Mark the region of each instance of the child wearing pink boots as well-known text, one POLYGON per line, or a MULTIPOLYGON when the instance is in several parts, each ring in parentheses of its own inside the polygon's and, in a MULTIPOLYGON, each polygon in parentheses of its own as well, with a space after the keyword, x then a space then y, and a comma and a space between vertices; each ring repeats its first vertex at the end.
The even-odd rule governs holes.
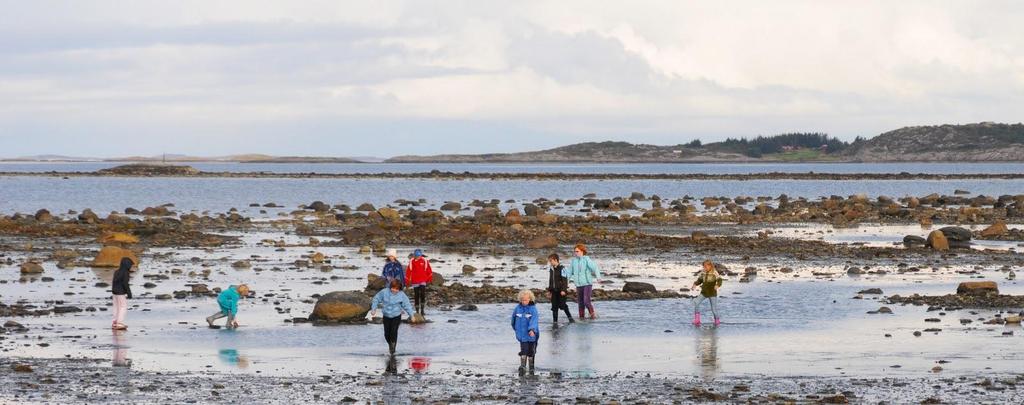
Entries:
POLYGON ((716 270, 713 262, 706 259, 703 263, 703 270, 698 277, 691 288, 695 289, 699 284, 700 288, 700 295, 695 298, 693 325, 697 326, 701 325, 701 320, 700 307, 703 302, 708 299, 714 319, 714 325, 717 326, 721 324, 716 308, 718 293, 718 289, 722 286, 723 280, 716 270))

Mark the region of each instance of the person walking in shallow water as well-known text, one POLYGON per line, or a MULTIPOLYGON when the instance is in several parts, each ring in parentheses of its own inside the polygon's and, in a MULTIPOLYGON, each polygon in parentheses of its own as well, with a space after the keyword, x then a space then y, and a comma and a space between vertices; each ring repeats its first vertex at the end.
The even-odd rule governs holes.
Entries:
POLYGON ((720 325, 720 319, 717 313, 717 305, 718 291, 724 281, 716 270, 713 262, 706 259, 703 263, 703 269, 691 288, 695 290, 698 285, 701 287, 699 296, 695 298, 693 324, 697 326, 701 325, 701 321, 700 306, 705 300, 709 301, 710 306, 714 319, 714 326, 720 325))
POLYGON ((376 315, 377 307, 381 308, 383 315, 383 322, 385 339, 389 346, 389 353, 393 355, 395 353, 398 339, 398 331, 401 321, 401 313, 404 311, 410 318, 415 312, 408 297, 401 289, 401 283, 397 280, 391 280, 388 287, 378 292, 372 299, 369 317, 371 319, 376 315))
POLYGON ((566 303, 567 298, 568 280, 563 273, 565 270, 564 266, 560 264, 559 256, 555 253, 548 256, 549 268, 549 278, 548 289, 550 296, 552 316, 553 316, 553 323, 557 326, 558 323, 559 311, 564 311, 569 323, 575 323, 566 303))
POLYGON ((575 284, 577 291, 578 314, 580 319, 584 319, 585 315, 585 309, 590 311, 590 319, 596 319, 597 317, 592 301, 593 284, 598 282, 601 276, 600 271, 597 265, 587 254, 587 247, 583 244, 577 244, 574 248, 574 256, 570 263, 569 267, 566 271, 566 277, 575 284))
POLYGON ((398 280, 401 286, 404 288, 405 282, 405 270, 401 263, 397 258, 397 250, 393 249, 388 249, 387 254, 386 261, 382 271, 382 276, 386 281, 387 285, 390 285, 391 281, 398 280))
POLYGON ((421 249, 416 249, 410 262, 406 269, 406 281, 405 286, 413 288, 415 308, 416 312, 421 316, 425 316, 425 307, 426 303, 427 287, 433 280, 433 275, 430 263, 426 258, 421 249))
POLYGON ((111 288, 113 303, 113 314, 112 329, 119 330, 128 329, 124 322, 127 310, 127 300, 132 298, 132 294, 129 283, 130 279, 130 269, 134 266, 134 262, 128 257, 122 257, 119 267, 115 272, 112 279, 111 288))
POLYGON ((535 358, 539 336, 539 316, 534 302, 535 298, 533 292, 529 290, 523 290, 518 293, 519 304, 514 308, 511 321, 511 325, 515 332, 516 337, 520 344, 520 348, 519 355, 521 360, 519 370, 520 375, 525 374, 528 364, 530 373, 534 372, 535 364, 535 358))

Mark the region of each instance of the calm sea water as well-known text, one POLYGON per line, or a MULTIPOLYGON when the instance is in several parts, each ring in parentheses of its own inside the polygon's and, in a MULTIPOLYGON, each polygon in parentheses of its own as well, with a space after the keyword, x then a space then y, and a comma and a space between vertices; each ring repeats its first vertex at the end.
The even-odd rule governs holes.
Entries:
MULTIPOLYGON (((0 213, 31 212, 44 207, 56 213, 91 208, 99 213, 173 203, 178 211, 225 211, 234 207, 255 215, 248 204, 273 202, 290 209, 318 200, 334 204, 343 203, 353 205, 368 202, 380 207, 401 199, 425 199, 428 207, 435 207, 447 201, 470 201, 477 199, 529 201, 539 198, 572 199, 592 192, 603 198, 627 196, 636 191, 671 199, 687 196, 777 196, 781 194, 808 198, 865 193, 871 196, 921 196, 933 193, 951 194, 958 189, 991 196, 1024 193, 1024 180, 888 181, 855 180, 847 181, 817 180, 719 180, 711 181, 647 180, 597 180, 575 181, 377 179, 185 178, 57 177, 0 176, 0 213)), ((966 164, 942 163, 916 164, 680 164, 588 165, 358 164, 237 164, 202 163, 194 166, 207 171, 255 171, 340 173, 419 172, 438 170, 460 172, 680 173, 835 172, 1015 173, 1024 170, 1024 163, 966 164)), ((115 165, 111 163, 0 163, 0 171, 91 171, 115 165)))
MULTIPOLYGON (((229 172, 327 173, 414 173, 435 170, 456 172, 493 173, 582 173, 681 174, 703 173, 714 174, 735 174, 779 172, 804 173, 808 172, 823 173, 928 173, 941 174, 964 173, 1024 173, 1024 163, 759 163, 739 164, 733 163, 711 164, 452 164, 448 163, 426 164, 397 164, 375 163, 353 164, 255 164, 233 163, 190 163, 189 165, 204 171, 229 172)), ((0 171, 9 172, 81 171, 86 172, 117 166, 122 163, 8 163, 0 163, 0 171)))

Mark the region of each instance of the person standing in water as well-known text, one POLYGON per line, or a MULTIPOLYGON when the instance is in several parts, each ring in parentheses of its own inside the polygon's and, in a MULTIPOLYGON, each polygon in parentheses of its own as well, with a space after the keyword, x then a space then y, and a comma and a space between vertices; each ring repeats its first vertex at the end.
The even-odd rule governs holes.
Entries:
POLYGON ((559 310, 564 311, 569 323, 575 323, 568 308, 567 301, 568 280, 563 274, 565 270, 564 266, 560 264, 560 257, 556 254, 552 254, 548 256, 549 268, 549 278, 548 289, 550 296, 552 316, 554 325, 558 325, 559 310))
POLYGON ((124 330, 128 328, 124 323, 127 310, 127 300, 132 298, 132 294, 129 283, 130 279, 130 269, 134 266, 134 262, 129 257, 123 257, 120 262, 119 268, 114 273, 111 284, 112 285, 113 313, 112 329, 119 330, 124 330))
POLYGON ((426 258, 421 249, 416 249, 410 262, 406 269, 406 281, 405 286, 414 288, 414 301, 416 313, 425 317, 425 307, 427 299, 427 286, 433 281, 433 275, 430 263, 426 258))
POLYGON ((383 315, 384 336, 389 348, 389 353, 393 355, 395 353, 398 339, 398 331, 401 321, 401 315, 403 311, 410 317, 414 314, 414 310, 407 295, 401 289, 401 283, 397 280, 391 280, 388 287, 378 292, 372 299, 369 317, 371 319, 376 315, 377 307, 381 308, 383 315))
POLYGON ((386 262, 383 268, 382 276, 386 281, 386 285, 390 285, 392 281, 397 280, 404 289, 405 282, 405 270, 401 263, 397 258, 397 250, 393 249, 388 249, 387 252, 386 262))
POLYGON ((697 326, 701 325, 701 320, 700 307, 704 300, 709 301, 710 306, 714 319, 714 326, 720 325, 720 319, 717 313, 717 305, 718 289, 722 286, 723 280, 716 270, 713 262, 709 260, 703 261, 703 270, 698 277, 691 288, 695 290, 698 285, 701 287, 700 291, 700 295, 696 298, 694 308, 694 317, 693 324, 697 326))
POLYGON ((247 297, 250 291, 246 284, 242 284, 237 286, 233 285, 222 291, 218 296, 217 302, 220 308, 218 312, 205 319, 210 327, 214 327, 213 322, 218 319, 228 317, 226 324, 227 328, 238 328, 238 323, 236 318, 238 310, 238 301, 243 298, 247 297))
POLYGON ((598 282, 601 276, 600 271, 597 265, 587 254, 587 247, 583 244, 577 244, 574 248, 574 256, 565 274, 568 279, 573 281, 576 287, 577 291, 578 314, 580 319, 585 319, 585 309, 590 311, 590 319, 596 319, 597 317, 592 301, 593 284, 598 282))
POLYGON ((529 371, 532 373, 535 367, 535 357, 539 336, 539 316, 534 302, 535 298, 533 292, 529 290, 523 290, 518 293, 519 304, 514 309, 512 314, 511 325, 515 332, 516 337, 520 344, 520 348, 519 355, 521 360, 519 370, 520 375, 525 374, 528 363, 529 367, 529 371))

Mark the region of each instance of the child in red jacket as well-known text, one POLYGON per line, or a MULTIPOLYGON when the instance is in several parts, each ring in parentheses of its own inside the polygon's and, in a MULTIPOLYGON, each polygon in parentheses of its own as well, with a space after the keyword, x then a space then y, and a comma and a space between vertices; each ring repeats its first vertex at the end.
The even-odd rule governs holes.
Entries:
POLYGON ((416 312, 421 316, 425 316, 425 308, 427 287, 433 280, 432 268, 421 249, 416 249, 411 260, 406 269, 406 287, 413 287, 414 295, 414 304, 416 312))

